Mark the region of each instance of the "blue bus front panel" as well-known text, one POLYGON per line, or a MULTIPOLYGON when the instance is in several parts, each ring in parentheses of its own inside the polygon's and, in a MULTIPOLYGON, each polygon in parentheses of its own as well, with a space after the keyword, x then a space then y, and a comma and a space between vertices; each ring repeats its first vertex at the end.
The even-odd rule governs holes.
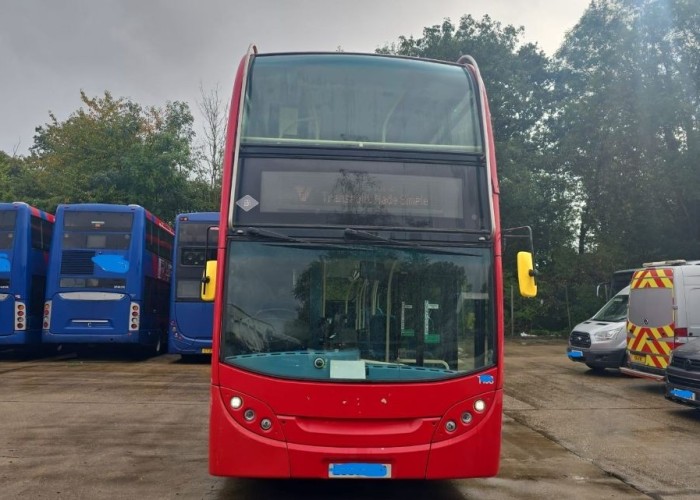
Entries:
POLYGON ((175 354, 211 354, 212 340, 213 304, 201 302, 177 302, 175 307, 171 309, 175 311, 175 316, 171 318, 169 328, 169 352, 175 354))

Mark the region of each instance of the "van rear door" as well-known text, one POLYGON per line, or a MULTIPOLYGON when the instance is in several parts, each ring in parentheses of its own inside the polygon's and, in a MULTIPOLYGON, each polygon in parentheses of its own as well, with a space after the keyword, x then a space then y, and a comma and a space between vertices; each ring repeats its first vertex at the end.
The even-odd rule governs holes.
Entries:
POLYGON ((673 348, 675 323, 674 292, 674 277, 672 268, 656 268, 637 271, 631 279, 628 318, 628 358, 631 368, 644 366, 653 371, 664 371, 668 363, 668 357, 673 348))
POLYGON ((687 321, 687 325, 681 324, 681 318, 678 318, 676 322, 678 327, 687 326, 688 340, 695 338, 700 338, 700 273, 694 272, 684 272, 685 292, 685 309, 687 321))

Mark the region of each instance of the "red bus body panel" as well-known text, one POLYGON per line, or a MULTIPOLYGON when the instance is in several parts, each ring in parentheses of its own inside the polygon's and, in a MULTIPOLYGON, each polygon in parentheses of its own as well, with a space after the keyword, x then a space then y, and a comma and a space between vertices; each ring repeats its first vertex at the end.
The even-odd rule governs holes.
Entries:
MULTIPOLYGON (((497 473, 499 460, 502 405, 502 391, 489 384, 480 384, 478 375, 456 380, 415 384, 376 384, 368 385, 306 382, 274 379, 219 365, 221 386, 211 386, 210 473, 223 476, 328 478, 329 463, 372 462, 391 464, 392 478, 446 478, 491 476, 497 473), (456 404, 478 398, 487 402, 487 409, 467 426, 460 423, 453 436, 444 430, 445 417, 456 404), (245 402, 256 398, 256 420, 250 423, 236 417, 228 402, 236 394, 245 402), (273 423, 270 431, 262 431, 259 426, 261 418, 269 418, 273 423)), ((450 418, 458 422, 461 408, 450 418)), ((471 403, 468 407, 475 414, 471 403)))
MULTIPOLYGON (((285 478, 329 478, 329 464, 350 462, 391 464, 391 479, 439 479, 495 476, 498 472, 501 442, 503 399, 503 349, 504 333, 499 194, 491 119, 483 84, 477 71, 468 66, 478 79, 482 99, 493 202, 494 302, 496 337, 496 363, 493 368, 457 379, 416 383, 376 384, 335 383, 277 379, 254 374, 224 364, 219 361, 222 308, 220 299, 215 302, 210 404, 209 472, 217 476, 285 478), (249 423, 229 404, 233 395, 254 403, 257 418, 249 423), (473 404, 479 398, 488 404, 481 415, 474 411, 473 404), (460 417, 467 409, 475 416, 469 424, 460 423, 460 417), (448 420, 457 421, 457 430, 449 434, 444 428, 448 420), (269 418, 273 425, 268 432, 260 428, 261 418, 269 418), (491 376, 482 383, 479 375, 491 376)), ((246 55, 239 64, 232 96, 223 170, 220 226, 218 248, 217 298, 224 295, 226 251, 234 156, 239 125, 238 120, 245 68, 248 60, 246 55)))

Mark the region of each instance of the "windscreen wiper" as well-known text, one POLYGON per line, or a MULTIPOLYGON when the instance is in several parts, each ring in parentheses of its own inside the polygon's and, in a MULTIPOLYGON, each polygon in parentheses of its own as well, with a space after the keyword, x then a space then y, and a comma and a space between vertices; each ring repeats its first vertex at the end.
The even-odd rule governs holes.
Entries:
POLYGON ((300 243, 305 243, 305 241, 284 234, 269 230, 255 227, 249 227, 244 231, 249 235, 256 236, 271 239, 300 243))
POLYGON ((410 242, 396 240, 389 238, 377 235, 366 231, 349 228, 345 228, 344 233, 345 237, 349 238, 353 238, 377 241, 380 241, 393 244, 414 247, 419 247, 420 245, 410 242))
MULTIPOLYGON (((477 254, 464 253, 463 251, 456 251, 449 247, 435 248, 437 247, 424 245, 415 242, 411 242, 393 239, 377 235, 366 231, 350 228, 346 228, 344 232, 346 238, 353 238, 384 242, 400 246, 405 246, 442 254, 455 255, 477 256, 477 254)), ((457 250, 461 250, 461 247, 457 247, 457 250)))

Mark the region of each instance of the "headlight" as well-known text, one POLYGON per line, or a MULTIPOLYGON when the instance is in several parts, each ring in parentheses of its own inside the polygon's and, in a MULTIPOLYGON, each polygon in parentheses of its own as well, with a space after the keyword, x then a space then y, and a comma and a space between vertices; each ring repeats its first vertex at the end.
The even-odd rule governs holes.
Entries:
POLYGON ((593 334, 594 338, 599 341, 609 340, 613 338, 624 329, 624 325, 619 327, 608 330, 600 331, 593 334))

